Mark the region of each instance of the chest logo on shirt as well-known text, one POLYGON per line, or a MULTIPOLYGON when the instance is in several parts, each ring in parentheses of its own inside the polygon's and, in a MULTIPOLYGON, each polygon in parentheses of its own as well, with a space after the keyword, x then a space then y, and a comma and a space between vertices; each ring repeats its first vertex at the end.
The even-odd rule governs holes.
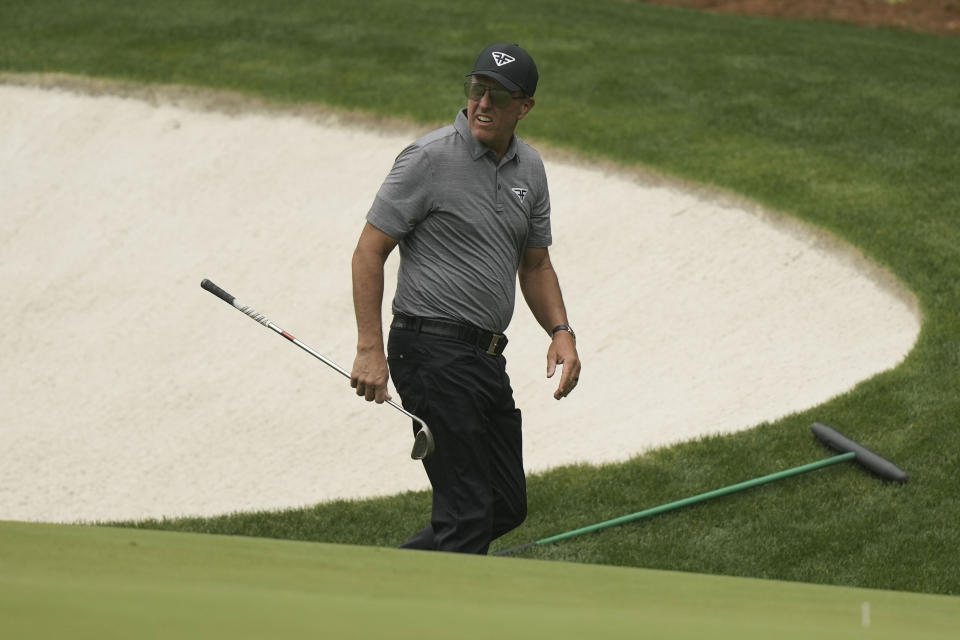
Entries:
POLYGON ((523 202, 528 192, 525 188, 516 187, 512 188, 512 192, 516 195, 521 202, 523 202))
POLYGON ((500 67, 515 61, 515 58, 505 53, 497 51, 492 52, 492 56, 497 67, 500 67))

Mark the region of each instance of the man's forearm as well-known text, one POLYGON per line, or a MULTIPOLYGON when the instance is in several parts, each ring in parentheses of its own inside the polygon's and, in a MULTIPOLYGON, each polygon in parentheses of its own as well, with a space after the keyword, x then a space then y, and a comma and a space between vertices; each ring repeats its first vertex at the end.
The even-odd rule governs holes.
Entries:
POLYGON ((358 332, 357 350, 379 349, 382 353, 384 347, 381 315, 384 287, 384 262, 380 255, 375 252, 358 247, 353 256, 352 267, 353 298, 358 332))
POLYGON ((560 324, 567 324, 567 317, 558 278, 551 264, 547 263, 532 268, 524 269, 519 273, 520 286, 525 300, 536 320, 544 329, 549 334, 554 327, 560 324))
POLYGON ((351 373, 351 386, 368 401, 380 403, 390 399, 387 389, 389 374, 384 348, 381 316, 384 287, 384 265, 389 254, 397 243, 391 238, 367 222, 362 232, 352 258, 352 278, 354 305, 358 331, 357 353, 351 373))
POLYGON ((552 335, 552 329, 561 324, 568 324, 566 312, 558 279, 550 260, 548 250, 535 248, 526 250, 518 272, 522 293, 535 318, 548 334, 551 334, 551 341, 547 353, 547 378, 553 377, 558 365, 562 365, 563 369, 559 386, 554 393, 554 398, 559 400, 570 394, 577 385, 582 366, 577 351, 575 338, 571 332, 560 331, 557 335, 552 335))

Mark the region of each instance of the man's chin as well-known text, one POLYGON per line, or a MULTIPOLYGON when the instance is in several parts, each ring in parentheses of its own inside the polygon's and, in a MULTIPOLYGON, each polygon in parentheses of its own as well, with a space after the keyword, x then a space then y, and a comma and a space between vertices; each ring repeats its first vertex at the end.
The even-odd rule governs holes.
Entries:
POLYGON ((480 128, 472 127, 471 131, 474 137, 480 142, 488 146, 492 146, 492 144, 494 137, 490 132, 484 129, 480 128))
POLYGON ((487 132, 482 130, 478 132, 476 129, 472 129, 473 137, 476 138, 478 142, 481 142, 489 147, 493 141, 493 137, 487 132))

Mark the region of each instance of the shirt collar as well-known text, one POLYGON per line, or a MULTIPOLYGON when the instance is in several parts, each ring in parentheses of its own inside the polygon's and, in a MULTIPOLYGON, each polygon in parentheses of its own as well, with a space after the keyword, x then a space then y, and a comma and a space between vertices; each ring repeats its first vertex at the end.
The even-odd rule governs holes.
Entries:
MULTIPOLYGON (((470 130, 467 114, 467 110, 464 108, 458 114, 455 120, 454 125, 455 129, 468 144, 472 158, 476 160, 489 153, 496 155, 495 151, 476 139, 470 130)), ((517 140, 516 135, 513 135, 507 150, 501 160, 501 164, 516 158, 519 163, 519 156, 517 153, 517 140)))

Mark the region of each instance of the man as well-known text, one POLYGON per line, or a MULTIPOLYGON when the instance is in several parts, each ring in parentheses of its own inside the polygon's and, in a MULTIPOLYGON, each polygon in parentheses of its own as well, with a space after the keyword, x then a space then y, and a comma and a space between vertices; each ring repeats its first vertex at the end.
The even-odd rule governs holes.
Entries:
POLYGON ((353 255, 353 292, 358 331, 357 353, 351 375, 351 386, 368 401, 385 402, 389 373, 406 409, 422 418, 433 430, 437 450, 423 461, 434 492, 431 523, 402 547, 487 554, 490 542, 524 521, 527 505, 522 453, 520 412, 515 406, 502 352, 508 342, 504 332, 513 314, 516 280, 535 318, 552 338, 547 351, 547 377, 552 377, 560 364, 562 372, 554 397, 561 400, 576 387, 581 365, 548 249, 551 243, 550 206, 546 176, 538 153, 513 134, 517 124, 533 110, 538 73, 530 54, 516 44, 494 44, 480 53, 465 85, 467 104, 453 124, 425 135, 402 152, 378 192, 353 255), (381 322, 384 262, 399 243, 401 258, 386 357, 381 322))

